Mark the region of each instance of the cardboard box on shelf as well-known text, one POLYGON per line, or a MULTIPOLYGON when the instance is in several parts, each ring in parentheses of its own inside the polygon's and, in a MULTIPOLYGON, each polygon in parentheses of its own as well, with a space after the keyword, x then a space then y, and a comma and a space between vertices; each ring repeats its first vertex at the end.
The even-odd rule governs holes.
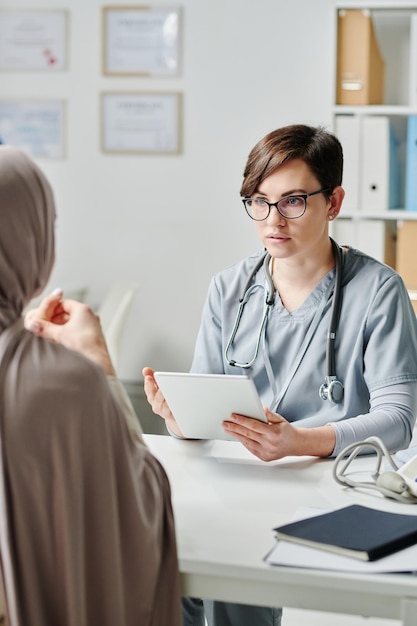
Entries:
POLYGON ((403 279, 408 290, 414 309, 417 314, 417 221, 405 221, 398 225, 397 231, 396 262, 396 269, 403 279))
POLYGON ((382 104, 384 100, 384 63, 375 33, 371 14, 369 10, 355 9, 339 10, 338 18, 337 65, 337 84, 336 103, 346 105, 359 105, 382 104))

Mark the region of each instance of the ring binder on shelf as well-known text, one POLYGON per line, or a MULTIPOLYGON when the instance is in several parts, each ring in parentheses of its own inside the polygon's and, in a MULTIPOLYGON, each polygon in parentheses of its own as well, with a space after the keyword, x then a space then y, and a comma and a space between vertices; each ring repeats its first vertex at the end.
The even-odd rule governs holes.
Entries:
POLYGON ((409 116, 407 123, 406 161, 405 182, 405 208, 409 211, 417 211, 417 115, 409 116))

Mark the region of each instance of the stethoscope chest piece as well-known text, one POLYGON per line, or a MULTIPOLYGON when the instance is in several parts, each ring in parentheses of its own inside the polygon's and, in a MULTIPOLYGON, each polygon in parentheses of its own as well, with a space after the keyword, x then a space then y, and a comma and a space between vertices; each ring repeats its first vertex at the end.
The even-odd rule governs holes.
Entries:
POLYGON ((328 400, 336 404, 340 403, 343 399, 344 393, 344 388, 342 383, 333 376, 329 377, 326 377, 326 381, 320 386, 319 393, 321 400, 328 400))

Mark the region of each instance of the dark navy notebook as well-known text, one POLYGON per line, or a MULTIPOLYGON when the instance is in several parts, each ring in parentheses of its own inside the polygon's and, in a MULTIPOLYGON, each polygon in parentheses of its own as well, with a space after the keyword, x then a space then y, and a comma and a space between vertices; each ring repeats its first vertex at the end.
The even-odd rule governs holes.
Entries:
POLYGON ((334 552, 359 559, 372 561, 388 555, 417 543, 417 515, 410 515, 387 512, 358 505, 352 505, 334 511, 274 528, 277 538, 283 540, 297 543, 334 552))

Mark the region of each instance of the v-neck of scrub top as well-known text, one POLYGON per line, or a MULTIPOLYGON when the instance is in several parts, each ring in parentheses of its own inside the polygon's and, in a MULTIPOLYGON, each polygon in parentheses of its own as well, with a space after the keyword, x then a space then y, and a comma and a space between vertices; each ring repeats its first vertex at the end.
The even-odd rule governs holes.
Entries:
MULTIPOLYGON (((272 393, 272 401, 269 407, 276 407, 284 396, 288 387, 302 360, 310 342, 321 322, 327 303, 333 292, 335 273, 335 268, 332 268, 321 280, 301 305, 296 309, 290 312, 284 307, 277 293, 273 308, 270 314, 262 347, 264 362, 267 375, 272 393), (271 351, 268 344, 278 338, 275 331, 281 324, 291 326, 291 341, 285 342, 285 349, 280 350, 281 362, 282 366, 279 372, 273 369, 269 355, 271 351)), ((289 328, 285 328, 284 333, 286 336, 289 328)))
POLYGON ((292 311, 288 311, 282 303, 278 290, 277 289, 274 305, 270 315, 274 316, 277 315, 282 317, 282 321, 286 321, 290 322, 297 321, 304 321, 314 314, 326 293, 329 289, 330 284, 335 282, 335 268, 333 267, 319 282, 314 289, 310 293, 301 305, 292 311))

